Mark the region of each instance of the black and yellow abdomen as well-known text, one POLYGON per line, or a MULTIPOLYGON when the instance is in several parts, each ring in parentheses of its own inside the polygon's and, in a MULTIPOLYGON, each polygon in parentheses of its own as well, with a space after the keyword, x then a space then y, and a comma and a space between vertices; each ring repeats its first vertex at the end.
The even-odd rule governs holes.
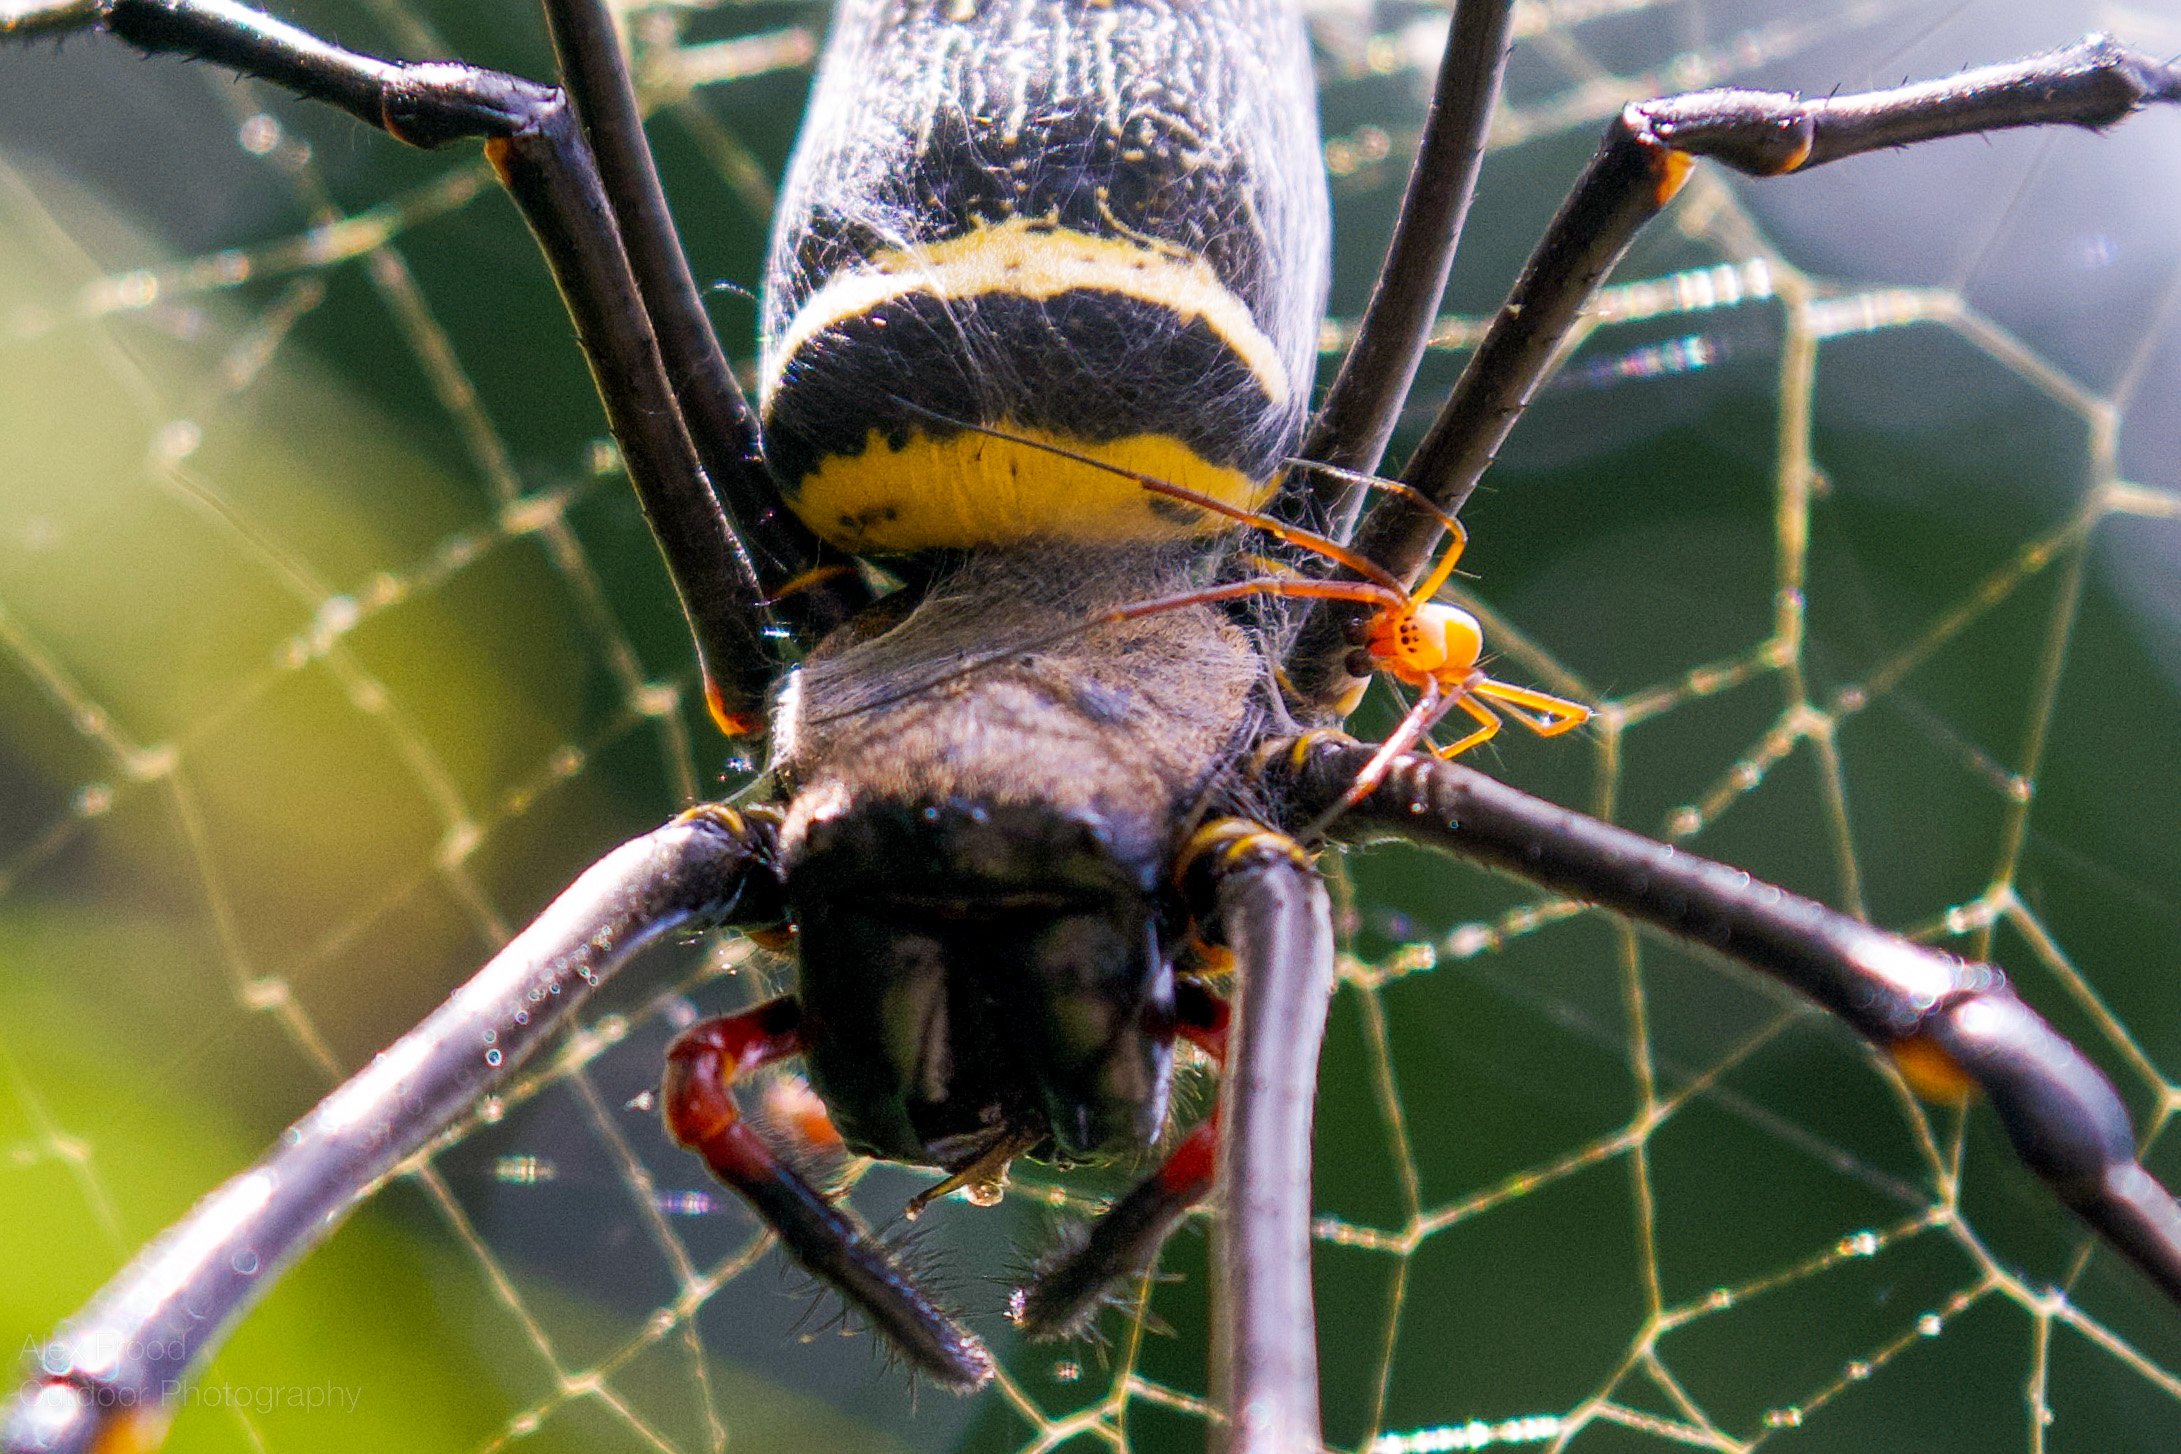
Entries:
POLYGON ((1249 507, 1261 504, 1308 406, 1329 246, 1308 48, 1294 0, 844 0, 778 214, 764 310, 761 400, 770 462, 792 507, 827 540, 863 554, 1004 545, 1033 540, 1154 541, 1222 530, 1229 522, 1150 494, 1123 477, 962 423, 1050 443, 1249 507))

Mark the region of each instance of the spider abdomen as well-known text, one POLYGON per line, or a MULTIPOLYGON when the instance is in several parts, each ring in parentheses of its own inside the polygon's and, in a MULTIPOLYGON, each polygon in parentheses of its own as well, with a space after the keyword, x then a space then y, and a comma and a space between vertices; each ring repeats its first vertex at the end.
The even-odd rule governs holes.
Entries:
POLYGON ((1297 436, 1313 373, 1329 243, 1307 50, 1299 19, 1284 0, 856 0, 842 8, 778 214, 765 303, 762 399, 770 464, 791 505, 822 536, 857 553, 1007 545, 1035 539, 1166 540, 1227 530, 1230 522, 1146 492, 1127 478, 1037 447, 1051 443, 1245 507, 1257 506, 1297 436))

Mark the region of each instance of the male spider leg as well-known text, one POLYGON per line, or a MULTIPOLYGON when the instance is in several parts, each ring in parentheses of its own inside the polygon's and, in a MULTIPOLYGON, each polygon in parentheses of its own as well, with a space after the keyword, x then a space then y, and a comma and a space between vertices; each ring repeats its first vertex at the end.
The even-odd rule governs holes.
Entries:
MULTIPOLYGON (((1030 1338, 1042 1340, 1085 1336, 1114 1285, 1145 1270, 1188 1211, 1204 1198, 1213 1185, 1220 1114, 1217 1100, 1207 1115, 1180 1140, 1158 1169, 1109 1207, 1091 1225, 1085 1238, 1036 1268, 1011 1302, 1010 1317, 1030 1338)), ((1228 1006, 1199 981, 1181 978, 1176 984, 1176 1030, 1223 1066, 1230 1018, 1228 1006)))
MULTIPOLYGON (((1471 684, 1469 691, 1473 696, 1497 704, 1535 735, 1549 739, 1584 725, 1592 715, 1589 708, 1540 691, 1484 677, 1471 684)), ((1450 759, 1466 749, 1467 744, 1458 744, 1454 748, 1440 750, 1441 759, 1450 759)))
MULTIPOLYGON (((1469 544, 1462 524, 1411 485, 1301 458, 1290 461, 1296 468, 1337 476, 1360 490, 1378 490, 1407 499, 1421 511, 1436 518, 1448 539, 1433 569, 1410 590, 1374 562, 1329 537, 1149 474, 1104 461, 1054 443, 1029 439, 992 426, 958 422, 900 401, 941 422, 1022 444, 1132 481, 1148 492, 1230 519, 1354 571, 1359 581, 1330 583, 1344 588, 1336 593, 1322 590, 1323 583, 1298 584, 1303 578, 1280 576, 1257 577, 1136 604, 1096 617, 1090 624, 1107 624, 1197 604, 1257 595, 1291 599, 1344 600, 1375 604, 1379 620, 1404 619, 1425 607, 1453 575, 1469 544)), ((1544 714, 1544 718, 1523 720, 1540 735, 1552 736, 1588 720, 1589 709, 1563 699, 1495 682, 1472 671, 1465 680, 1467 687, 1487 683, 1544 714), (1547 717, 1556 724, 1548 730, 1537 724, 1547 717)), ((1382 749, 1390 757, 1414 744, 1445 709, 1417 728, 1414 713, 1390 739, 1399 744, 1382 749)), ((1435 694, 1453 691, 1436 677, 1417 678, 1435 694)), ((1023 648, 1011 645, 1007 655, 1023 648)))
MULTIPOLYGON (((1405 613, 1415 610, 1410 596, 1372 581, 1321 580, 1286 576, 1260 576, 1231 581, 1116 607, 1094 614, 1062 631, 1017 642, 945 675, 925 680, 853 709, 867 710, 931 690, 937 685, 1096 625, 1115 624, 1194 606, 1255 598, 1357 602, 1373 605, 1382 613, 1405 613)), ((1513 713, 1538 736, 1555 736, 1588 722, 1591 710, 1581 704, 1472 673, 1456 690, 1442 686, 1435 676, 1418 679, 1436 706, 1412 710, 1384 750, 1388 759, 1415 743, 1454 704, 1467 702, 1470 691, 1487 686, 1493 690, 1484 693, 1532 710, 1513 713)), ((1488 732, 1465 739, 1446 755, 1455 755, 1493 735, 1488 732)), ((1473 717, 1489 711, 1471 702, 1463 708, 1473 717)))
POLYGON ((1375 750, 1338 802, 1314 819, 1298 834, 1306 841, 1315 841, 1333 821, 1372 793, 1396 760, 1421 743, 1440 761, 1450 761, 1495 738, 1504 724, 1503 714, 1487 703, 1496 701, 1506 708, 1505 712, 1538 737, 1554 737, 1585 724, 1592 714, 1586 706, 1540 692, 1501 682, 1474 671, 1455 688, 1443 689, 1435 678, 1426 681, 1423 695, 1375 750), (1430 742, 1429 735, 1447 714, 1456 708, 1473 720, 1472 730, 1448 746, 1430 742))
POLYGON ((1318 580, 1288 576, 1250 577, 1137 602, 1095 613, 1056 631, 1010 641, 986 655, 835 712, 811 717, 813 724, 823 724, 920 696, 942 685, 1072 637, 1099 625, 1110 625, 1200 605, 1262 597, 1367 601, 1385 608, 1400 609, 1407 598, 1397 590, 1364 581, 1318 580))
POLYGON ((574 1014, 595 988, 639 951, 668 932, 740 919, 775 923, 782 914, 772 873, 772 820, 702 807, 609 853, 582 876, 445 1003, 297 1122, 256 1165, 220 1186, 142 1252, 36 1353, 28 1381, 9 1409, 0 1442, 9 1454, 75 1454, 155 1445, 193 1370, 216 1350, 230 1327, 294 1261, 325 1239, 367 1194, 468 1115, 479 1100, 574 1014))
POLYGON ((1331 468, 1318 476, 1310 489, 1318 519, 1330 522, 1331 534, 1346 539, 1362 498, 1348 470, 1366 476, 1376 469, 1392 437, 1403 402, 1418 370, 1446 287, 1483 157, 1486 127, 1498 96, 1509 47, 1510 0, 1457 0, 1422 135, 1384 261, 1350 347, 1299 454, 1331 468))
POLYGON ((690 271, 644 132, 626 56, 611 14, 600 0, 543 0, 562 79, 580 116, 693 444, 738 539, 745 545, 765 599, 802 642, 813 642, 868 603, 868 592, 847 557, 818 539, 786 505, 763 460, 758 422, 726 360, 690 271))
POLYGON ((634 486, 696 639, 712 715, 731 736, 762 731, 762 700, 778 666, 765 640, 765 596, 697 456, 594 159, 565 95, 555 88, 456 62, 397 63, 350 52, 227 0, 53 0, 9 11, 0 21, 0 40, 99 27, 147 54, 176 53, 264 79, 300 96, 328 103, 408 144, 429 148, 466 138, 478 139, 539 242, 570 313, 634 486))
MULTIPOLYGON (((1384 737, 1341 800, 1309 821, 1296 835, 1304 842, 1317 842, 1331 822, 1369 794, 1399 756, 1422 744, 1438 752, 1429 735, 1454 707, 1467 703, 1466 693, 1444 691, 1435 677, 1424 680, 1418 700, 1407 709, 1393 730, 1384 737)), ((1463 739, 1457 750, 1465 750, 1491 737, 1498 728, 1497 717, 1491 717, 1489 724, 1463 739)), ((1477 709, 1469 707, 1472 717, 1477 709)))
MULTIPOLYGON (((2181 101, 2181 69, 2132 52, 2109 38, 2094 36, 2061 51, 1968 72, 1944 81, 1807 101, 1784 93, 1720 90, 1652 100, 1624 107, 1552 222, 1401 477, 1446 512, 1458 514, 1575 329, 1583 308, 1641 228, 1675 196, 1697 157, 1709 156, 1752 177, 1773 177, 1872 150, 2014 127, 2057 124, 2104 128, 2153 103, 2181 101)), ((1358 612, 1337 606, 1310 611, 1286 665, 1288 679, 1309 698, 1334 711, 1353 686, 1344 664, 1345 635, 1358 612)), ((1441 532, 1437 518, 1400 498, 1388 498, 1366 512, 1350 544, 1404 581, 1420 572, 1441 532)))
MULTIPOLYGON (((2014 994, 2001 970, 1908 941, 1808 899, 1753 881, 1740 871, 1541 800, 1456 764, 1412 756, 1399 761, 1380 786, 1340 821, 1346 837, 1397 836, 1493 866, 1517 877, 1604 907, 1762 972, 1799 991, 1905 1064, 1913 1081, 1929 1086, 1932 1068, 1970 1080, 1987 1096, 2019 1157, 2102 1237, 2175 1301, 2181 1304, 2181 1205, 2140 1163, 2131 1119, 2115 1088, 2093 1064, 2014 994)), ((1269 751, 1259 759, 1272 791, 1292 791, 1303 809, 1340 799, 1370 754, 1370 748, 1324 732, 1269 751)))
POLYGON ((990 1381, 995 1368, 983 1343, 933 1304, 861 1227, 778 1159, 742 1118, 732 1095, 735 1082, 761 1066, 803 1053, 802 1006, 788 995, 733 1015, 702 1021, 679 1035, 669 1049, 660 1106, 668 1131, 678 1143, 700 1155, 715 1175, 747 1200, 801 1265, 834 1288, 921 1370, 952 1390, 970 1391, 990 1381))
MULTIPOLYGON (((1034 439, 999 427, 951 417, 896 396, 893 402, 938 424, 1009 442, 1131 481, 1145 491, 1245 525, 1349 569, 1364 580, 1389 592, 1401 592, 1402 584, 1385 570, 1325 534, 1287 523, 1266 512, 1245 508, 1152 474, 1107 461, 1050 440, 1034 439)), ((1356 479, 1368 478, 1304 460, 1296 460, 1298 467, 1337 473, 1356 479)), ((1382 488, 1413 494, 1409 487, 1392 481, 1371 481, 1382 488)), ((1461 528, 1450 515, 1442 519, 1449 529, 1461 528)))
MULTIPOLYGON (((1496 737, 1503 724, 1501 716, 1476 698, 1477 684, 1470 684, 1454 701, 1453 705, 1472 718, 1475 725, 1468 734, 1449 745, 1431 747, 1432 755, 1442 761, 1451 760, 1496 737)), ((1368 786, 1357 800, 1369 793, 1368 786)))
MULTIPOLYGON (((1126 607, 1095 619, 1104 624, 1214 600, 1256 595, 1290 599, 1345 600, 1374 603, 1377 623, 1407 621, 1425 610, 1455 572, 1469 544, 1465 528, 1418 489, 1404 482, 1383 480, 1337 466, 1298 459, 1296 467, 1341 477, 1360 489, 1378 490, 1404 499, 1437 521, 1447 540, 1434 566, 1403 599, 1401 584, 1376 563, 1328 537, 1174 483, 1046 442, 1024 439, 992 427, 972 424, 961 427, 1016 441, 1131 480, 1147 491, 1236 521, 1347 568, 1361 578, 1340 595, 1296 586, 1292 577, 1265 577, 1208 588, 1225 596, 1191 592, 1126 607)), ((1500 718, 1467 697, 1471 692, 1507 703, 1517 719, 1538 736, 1553 737, 1583 724, 1591 716, 1588 707, 1552 695, 1497 681, 1472 670, 1454 684, 1452 668, 1416 669, 1399 656, 1379 662, 1395 676, 1424 685, 1429 700, 1411 711, 1380 748, 1381 762, 1362 776, 1353 792, 1359 797, 1375 783, 1384 763, 1421 740, 1454 704, 1480 723, 1479 729, 1439 755, 1450 758, 1489 739, 1498 729, 1500 718)), ((1443 617, 1467 615, 1448 608, 1439 608, 1443 617)))
POLYGON ((1199 921, 1216 923, 1236 963, 1215 1174, 1225 1204, 1213 1227, 1213 1394, 1225 1417, 1227 1454, 1296 1454, 1321 1448, 1316 1333, 1311 1280, 1311 1158, 1317 1067, 1334 979, 1334 945, 1329 898, 1302 849, 1290 838, 1232 818, 1201 828, 1183 857, 1185 892, 1211 908, 1199 921))

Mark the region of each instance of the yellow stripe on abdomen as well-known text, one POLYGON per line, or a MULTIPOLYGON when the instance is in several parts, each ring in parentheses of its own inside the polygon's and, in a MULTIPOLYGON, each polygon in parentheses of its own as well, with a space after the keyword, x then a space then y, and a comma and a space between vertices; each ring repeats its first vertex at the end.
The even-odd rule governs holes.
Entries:
POLYGON ((1260 509, 1271 487, 1236 469, 1210 464, 1180 439, 1151 433, 1096 443, 1056 436, 1047 431, 999 424, 1014 439, 968 430, 941 438, 915 431, 898 448, 874 428, 860 454, 831 454, 802 479, 791 501, 798 514, 825 539, 853 553, 873 553, 1002 546, 1038 541, 1121 543, 1171 541, 1231 530, 1232 521, 1159 495, 1099 464, 1159 479, 1243 509, 1260 509), (1076 459, 1052 452, 1055 446, 1087 458, 1076 459))

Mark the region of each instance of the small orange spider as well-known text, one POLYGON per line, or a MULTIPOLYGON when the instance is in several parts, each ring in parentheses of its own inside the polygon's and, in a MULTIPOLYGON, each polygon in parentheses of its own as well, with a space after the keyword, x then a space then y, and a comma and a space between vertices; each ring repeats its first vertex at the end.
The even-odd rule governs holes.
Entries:
POLYGON ((1504 718, 1487 703, 1495 703, 1539 737, 1555 737, 1583 725, 1592 715, 1588 706, 1495 679, 1480 668, 1485 643, 1481 624, 1469 610, 1433 599, 1451 577, 1467 545, 1467 533, 1456 520, 1441 513, 1440 518, 1450 537, 1446 551, 1417 588, 1393 603, 1376 591, 1348 597, 1380 606, 1368 621, 1362 648, 1374 670, 1423 692, 1389 742, 1399 744, 1388 760, 1424 737, 1451 710, 1459 708, 1478 724, 1470 733, 1448 746, 1431 745, 1437 757, 1448 760, 1496 736, 1504 718))

